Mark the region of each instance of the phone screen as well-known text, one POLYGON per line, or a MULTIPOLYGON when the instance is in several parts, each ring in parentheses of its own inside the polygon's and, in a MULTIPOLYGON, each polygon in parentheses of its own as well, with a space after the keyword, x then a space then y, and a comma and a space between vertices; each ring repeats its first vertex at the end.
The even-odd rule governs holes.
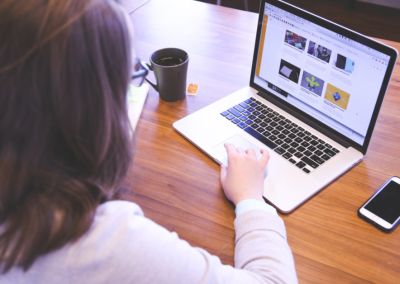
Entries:
POLYGON ((400 185, 394 181, 390 181, 370 202, 365 205, 365 208, 386 221, 391 224, 395 222, 400 216, 400 185))

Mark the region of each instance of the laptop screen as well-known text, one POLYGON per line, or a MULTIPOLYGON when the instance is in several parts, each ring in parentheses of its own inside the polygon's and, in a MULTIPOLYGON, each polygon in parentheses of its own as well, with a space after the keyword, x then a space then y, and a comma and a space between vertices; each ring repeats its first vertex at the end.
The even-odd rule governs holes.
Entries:
POLYGON ((261 8, 260 25, 258 30, 251 81, 252 85, 271 96, 278 98, 293 109, 299 110, 328 129, 334 131, 359 145, 366 148, 393 68, 396 52, 363 36, 279 1, 267 1, 261 8), (383 51, 375 48, 376 46, 383 47, 383 51))

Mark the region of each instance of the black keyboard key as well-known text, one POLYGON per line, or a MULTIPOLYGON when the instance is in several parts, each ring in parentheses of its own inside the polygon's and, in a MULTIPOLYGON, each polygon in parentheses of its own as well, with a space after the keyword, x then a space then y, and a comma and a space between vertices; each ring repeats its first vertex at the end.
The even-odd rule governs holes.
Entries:
POLYGON ((319 164, 321 164, 325 162, 325 160, 324 160, 319 157, 315 155, 313 155, 309 158, 311 159, 319 164))
POLYGON ((278 130, 274 130, 271 132, 275 135, 278 135, 280 132, 278 130))
POLYGON ((309 136, 304 136, 303 139, 304 141, 309 142, 312 138, 309 136))
POLYGON ((268 138, 272 141, 274 141, 278 138, 274 135, 272 135, 268 138))
POLYGON ((274 129, 273 127, 269 125, 269 126, 266 127, 266 130, 271 131, 274 129))
POLYGON ((257 111, 261 111, 265 108, 261 105, 258 105, 256 108, 257 111))
POLYGON ((276 141, 275 139, 275 143, 279 145, 283 144, 283 141, 281 139, 277 139, 276 141))
POLYGON ((291 132, 288 136, 289 138, 294 139, 296 138, 296 135, 292 133, 291 132))
POLYGON ((296 134, 298 135, 296 136, 300 137, 304 137, 306 135, 302 132, 300 132, 296 134))
POLYGON ((272 149, 276 148, 277 145, 272 141, 264 136, 260 134, 256 131, 250 127, 248 127, 244 129, 246 132, 261 142, 267 146, 272 149))
POLYGON ((249 119, 244 122, 249 125, 253 123, 253 121, 249 119))
POLYGON ((324 150, 325 148, 325 146, 321 144, 320 144, 316 147, 320 150, 324 150))
POLYGON ((324 153, 332 157, 336 155, 336 153, 330 149, 329 150, 328 148, 324 150, 324 153))
POLYGON ((302 153, 306 156, 311 156, 312 154, 312 152, 311 152, 307 150, 308 151, 306 151, 302 153))
POLYGON ((299 168, 302 168, 306 166, 306 163, 305 163, 301 161, 300 161, 295 165, 299 168))
POLYGON ((287 152, 288 153, 283 154, 282 157, 285 157, 283 158, 288 159, 292 157, 292 154, 291 154, 287 152))
POLYGON ((284 141, 289 144, 293 141, 293 140, 289 138, 285 138, 284 141))
POLYGON ((277 123, 274 121, 273 121, 269 124, 273 127, 277 126, 277 123))
POLYGON ((295 148, 291 148, 288 150, 287 151, 292 154, 296 152, 296 149, 295 148))
POLYGON ((281 132, 284 134, 287 135, 291 132, 289 130, 285 129, 281 132))
POLYGON ((282 148, 280 147, 279 147, 274 150, 274 151, 281 155, 282 154, 286 151, 282 148))
POLYGON ((286 137, 286 135, 285 135, 281 133, 281 134, 278 135, 278 138, 283 139, 287 138, 286 137))
POLYGON ((304 147, 308 147, 310 144, 305 141, 304 141, 300 144, 304 147))
POLYGON ((243 113, 242 111, 242 115, 247 116, 251 115, 252 114, 248 111, 244 111, 243 113))
POLYGON ((311 145, 311 146, 308 147, 308 150, 313 152, 314 151, 317 149, 316 147, 311 145))
POLYGON ((315 146, 319 143, 315 140, 311 140, 309 143, 314 146, 315 146))
POLYGON ((271 135, 272 134, 268 131, 264 131, 262 134, 267 137, 271 135))
POLYGON ((303 154, 301 152, 297 152, 293 155, 298 158, 304 157, 303 156, 303 154))
POLYGON ((295 142, 292 142, 290 145, 295 148, 299 146, 299 144, 295 142))
POLYGON ((297 163, 296 162, 294 159, 290 158, 289 161, 290 162, 293 164, 297 163))
POLYGON ((280 131, 284 130, 282 129, 284 128, 280 125, 276 126, 276 129, 280 131))
POLYGON ((340 151, 338 149, 334 148, 332 148, 332 151, 336 153, 339 153, 340 151))
POLYGON ((316 163, 316 162, 305 156, 304 155, 301 159, 301 161, 305 162, 305 163, 313 168, 316 168, 320 165, 316 163))
POLYGON ((299 131, 299 129, 298 128, 294 128, 290 131, 293 133, 298 133, 299 131))
POLYGON ((253 121, 256 123, 261 124, 262 120, 258 118, 257 118, 253 121))
POLYGON ((235 109, 240 112, 246 111, 245 110, 245 109, 239 105, 237 105, 233 108, 235 109))
POLYGON ((263 127, 259 126, 253 129, 257 130, 256 131, 260 133, 260 134, 264 132, 265 130, 263 127))
POLYGON ((314 152, 315 155, 320 156, 324 153, 323 152, 319 150, 318 150, 314 152))
POLYGON ((262 114, 257 117, 261 119, 262 119, 262 120, 266 118, 267 117, 263 114, 262 114))
POLYGON ((229 109, 228 111, 237 117, 240 117, 241 115, 241 113, 234 108, 229 109))
POLYGON ((300 138, 298 137, 293 140, 298 143, 302 143, 303 140, 300 138))
POLYGON ((236 117, 232 114, 229 114, 225 117, 229 120, 231 120, 236 117))
POLYGON ((290 147, 288 144, 284 143, 284 144, 280 146, 285 149, 291 148, 290 147))
POLYGON ((304 152, 306 149, 304 147, 300 146, 296 149, 300 152, 304 152))
POLYGON ((239 104, 242 108, 246 109, 250 107, 246 102, 243 102, 239 104))
POLYGON ((306 173, 310 173, 310 170, 306 168, 301 169, 306 173))
POLYGON ((244 128, 248 125, 247 124, 243 122, 241 122, 236 125, 243 129, 244 128))
POLYGON ((252 114, 247 117, 252 120, 253 120, 257 117, 256 116, 252 114))
POLYGON ((256 123, 252 123, 250 126, 254 129, 258 128, 260 126, 256 123))
POLYGON ((254 110, 252 114, 256 116, 260 115, 261 113, 259 111, 255 110, 255 112, 254 110))
POLYGON ((330 159, 332 157, 326 154, 325 154, 320 157, 326 161, 330 159))

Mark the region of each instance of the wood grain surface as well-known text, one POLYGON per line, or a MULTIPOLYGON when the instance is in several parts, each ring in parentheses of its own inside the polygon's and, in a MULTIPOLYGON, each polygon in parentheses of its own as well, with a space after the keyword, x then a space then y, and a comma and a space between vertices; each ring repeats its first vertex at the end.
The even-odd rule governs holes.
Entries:
MULTIPOLYGON (((135 157, 126 182, 127 188, 122 197, 137 203, 143 208, 145 215, 187 240, 194 246, 199 246, 220 257, 225 264, 233 264, 234 239, 233 221, 234 217, 234 208, 225 198, 219 183, 219 166, 194 146, 173 130, 172 123, 186 115, 248 84, 249 80, 257 23, 257 14, 188 0, 153 0, 130 15, 135 27, 135 43, 137 54, 146 61, 154 50, 166 47, 177 47, 185 49, 190 55, 188 81, 199 84, 199 94, 175 103, 162 102, 154 90, 150 91, 136 133, 135 157)), ((382 232, 357 217, 357 210, 386 179, 394 175, 400 175, 400 66, 397 62, 366 157, 361 163, 334 182, 291 214, 282 216, 286 224, 289 243, 293 251, 300 283, 400 283, 400 228, 389 234, 382 232)), ((385 43, 400 49, 400 43, 385 41, 385 43)), ((131 11, 135 6, 128 0, 124 0, 131 11)))

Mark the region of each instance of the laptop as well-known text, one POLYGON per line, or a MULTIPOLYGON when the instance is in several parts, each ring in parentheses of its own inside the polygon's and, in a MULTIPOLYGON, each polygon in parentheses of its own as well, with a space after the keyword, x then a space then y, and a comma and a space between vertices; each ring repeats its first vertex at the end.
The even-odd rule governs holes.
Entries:
POLYGON ((313 196, 330 183, 360 162, 366 153, 378 115, 397 57, 397 51, 392 48, 346 28, 282 1, 274 0, 262 0, 260 7, 259 18, 249 85, 175 122, 173 126, 178 132, 220 164, 227 164, 227 155, 224 147, 224 143, 231 143, 240 148, 267 149, 271 155, 264 181, 264 198, 282 213, 289 213, 313 196))

